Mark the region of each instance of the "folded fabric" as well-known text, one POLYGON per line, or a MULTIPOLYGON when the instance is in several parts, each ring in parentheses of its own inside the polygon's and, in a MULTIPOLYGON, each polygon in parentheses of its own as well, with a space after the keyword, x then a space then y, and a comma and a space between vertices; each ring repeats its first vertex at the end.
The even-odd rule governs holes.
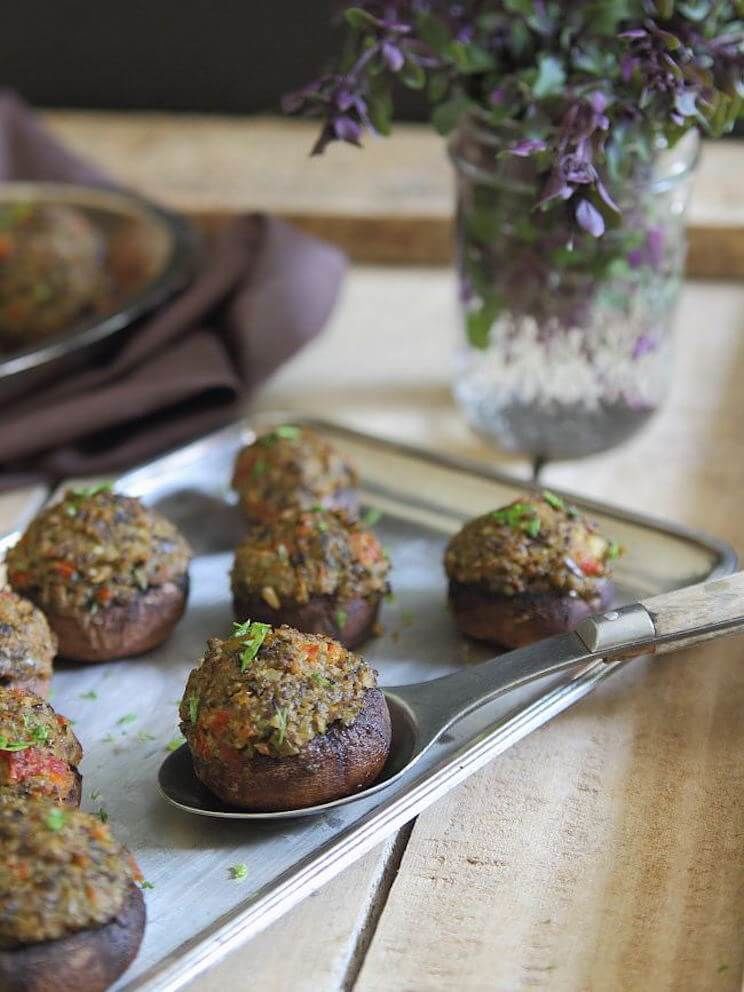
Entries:
MULTIPOLYGON (((275 219, 255 214, 237 217, 204 244, 200 269, 187 289, 140 323, 115 356, 104 364, 77 372, 60 382, 0 405, 0 489, 34 478, 51 479, 113 471, 142 460, 221 425, 234 417, 251 391, 323 328, 336 300, 347 262, 340 251, 275 219)), ((35 180, 113 186, 112 181, 62 147, 14 94, 1 94, 0 99, 0 181, 35 180)))

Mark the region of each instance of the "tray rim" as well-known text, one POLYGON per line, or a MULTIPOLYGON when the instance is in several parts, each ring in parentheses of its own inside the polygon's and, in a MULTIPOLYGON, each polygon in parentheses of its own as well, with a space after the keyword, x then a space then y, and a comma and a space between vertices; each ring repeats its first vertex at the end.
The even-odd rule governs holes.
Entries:
MULTIPOLYGON (((475 459, 443 453, 384 436, 367 433, 339 422, 295 411, 272 410, 249 413, 216 430, 210 431, 185 444, 174 447, 136 467, 110 477, 125 485, 129 478, 146 472, 166 460, 175 459, 181 460, 190 455, 189 462, 198 456, 202 448, 211 447, 214 443, 250 432, 252 420, 268 424, 294 423, 332 431, 351 440, 369 444, 392 453, 417 459, 435 466, 534 492, 538 492, 545 487, 533 479, 522 479, 503 470, 486 465, 475 459)), ((719 567, 725 569, 722 575, 734 571, 739 563, 739 555, 730 543, 703 530, 640 511, 628 510, 612 503, 585 497, 575 491, 550 485, 550 491, 592 512, 610 516, 657 531, 706 548, 719 558, 719 567)))
MULTIPOLYGON (((135 979, 122 978, 118 992, 176 992, 281 916, 503 751, 592 692, 596 687, 637 659, 612 663, 594 662, 565 677, 526 704, 520 703, 466 740, 454 751, 431 767, 413 774, 400 792, 387 798, 383 789, 377 802, 359 818, 213 922, 168 953, 135 979)), ((238 442, 258 426, 287 422, 317 427, 398 455, 423 461, 435 466, 530 491, 540 490, 539 482, 525 480, 477 461, 419 448, 414 445, 366 433, 331 420, 288 411, 261 411, 246 415, 217 430, 165 452, 132 469, 106 476, 125 489, 136 489, 138 475, 147 476, 157 465, 159 484, 177 477, 180 465, 192 463, 216 445, 238 442)), ((583 497, 558 487, 555 491, 586 509, 635 524, 703 548, 717 560, 707 578, 721 577, 735 570, 738 560, 735 549, 723 540, 693 528, 583 497)), ((0 552, 13 541, 12 534, 0 538, 0 552)))

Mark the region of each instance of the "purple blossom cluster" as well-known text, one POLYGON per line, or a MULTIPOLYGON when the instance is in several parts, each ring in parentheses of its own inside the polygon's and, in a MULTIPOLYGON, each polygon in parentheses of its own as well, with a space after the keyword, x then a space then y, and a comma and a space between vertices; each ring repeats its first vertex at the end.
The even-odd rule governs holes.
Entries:
POLYGON ((401 85, 423 91, 431 105, 433 125, 445 134, 466 114, 477 114, 481 123, 498 126, 507 121, 515 136, 507 152, 533 161, 541 179, 536 209, 549 210, 563 204, 579 228, 598 238, 617 220, 618 207, 611 193, 611 162, 631 131, 635 139, 627 145, 640 160, 661 143, 672 145, 689 129, 697 127, 716 137, 728 131, 744 110, 744 2, 740 0, 567 0, 364 0, 342 8, 348 30, 344 52, 331 71, 284 100, 284 111, 319 116, 324 121, 312 154, 319 154, 334 140, 360 145, 365 132, 389 134, 396 93, 401 85))

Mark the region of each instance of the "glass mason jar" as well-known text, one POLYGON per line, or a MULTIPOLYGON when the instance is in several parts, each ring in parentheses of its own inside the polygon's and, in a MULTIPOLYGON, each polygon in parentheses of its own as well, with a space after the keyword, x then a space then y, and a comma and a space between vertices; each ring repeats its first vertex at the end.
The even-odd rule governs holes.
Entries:
POLYGON ((655 152, 639 169, 637 157, 611 161, 610 190, 622 212, 600 239, 574 229, 560 205, 546 212, 535 208, 540 189, 533 160, 500 153, 519 136, 505 127, 497 131, 469 117, 461 123, 449 146, 457 181, 457 267, 466 341, 457 353, 454 393, 472 428, 504 449, 526 453, 542 460, 590 455, 621 443, 645 425, 664 400, 671 382, 672 320, 682 280, 686 249, 684 220, 700 143, 697 133, 690 132, 670 150, 655 152))

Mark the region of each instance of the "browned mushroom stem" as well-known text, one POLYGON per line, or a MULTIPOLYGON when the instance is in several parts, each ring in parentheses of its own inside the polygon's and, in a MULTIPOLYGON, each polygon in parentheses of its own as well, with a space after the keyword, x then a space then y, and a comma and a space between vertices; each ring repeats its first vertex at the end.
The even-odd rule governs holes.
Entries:
POLYGON ((102 926, 81 931, 62 938, 0 950, 0 991, 5 992, 104 992, 126 969, 136 956, 142 940, 146 916, 144 901, 140 890, 132 882, 126 901, 115 918, 102 926))
POLYGON ((596 594, 588 599, 564 593, 522 593, 510 596, 494 593, 478 585, 450 582, 449 597, 457 625, 462 632, 473 638, 512 648, 523 646, 546 637, 572 630, 586 617, 607 608, 613 598, 614 586, 610 579, 597 579, 596 594))
POLYGON ((279 609, 271 608, 261 596, 243 596, 236 594, 233 599, 235 620, 242 621, 249 619, 268 623, 275 627, 284 624, 306 633, 323 634, 332 637, 349 649, 359 646, 372 635, 380 610, 382 596, 357 597, 347 602, 340 603, 332 596, 311 596, 306 604, 284 600, 279 609))
POLYGON ((50 612, 46 616, 59 641, 59 654, 68 659, 86 662, 96 662, 143 654, 155 648, 169 636, 184 612, 188 596, 189 584, 188 574, 178 580, 155 587, 137 595, 125 606, 113 605, 100 610, 93 615, 83 612, 67 615, 50 612))
POLYGON ((258 754, 247 758, 240 767, 223 764, 213 757, 206 761, 193 753, 194 768, 197 777, 216 795, 225 802, 242 809, 256 811, 270 811, 305 808, 350 795, 371 785, 381 774, 389 753, 391 740, 390 716, 385 698, 380 689, 370 689, 366 691, 362 710, 350 726, 335 724, 324 734, 313 739, 297 755, 286 757, 272 757, 258 754))

